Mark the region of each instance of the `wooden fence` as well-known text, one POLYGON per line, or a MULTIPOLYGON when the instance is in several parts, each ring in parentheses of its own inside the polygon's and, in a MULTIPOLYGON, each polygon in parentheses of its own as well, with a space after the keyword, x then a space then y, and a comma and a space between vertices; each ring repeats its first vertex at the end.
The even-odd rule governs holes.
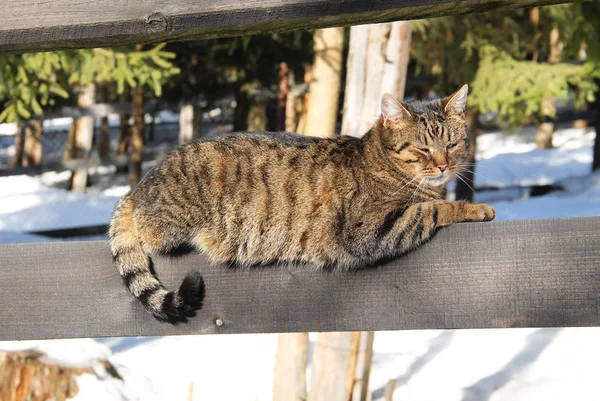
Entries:
MULTIPOLYGON (((286 265, 255 269, 233 269, 210 265, 201 255, 194 254, 156 259, 156 271, 168 286, 174 287, 190 269, 199 269, 205 277, 206 293, 203 310, 189 324, 176 327, 155 322, 129 295, 119 280, 106 242, 83 242, 0 245, 0 340, 179 334, 462 328, 600 326, 600 217, 506 222, 455 225, 441 231, 432 242, 406 256, 380 266, 350 273, 312 271, 286 265)), ((1 7, 3 18, 0 28, 0 51, 23 51, 100 46, 191 38, 225 36, 302 28, 358 24, 558 3, 562 1, 544 0, 507 1, 497 0, 344 0, 265 0, 173 1, 67 0, 44 2, 29 0, 5 0, 1 7)))
POLYGON ((587 218, 459 224, 443 230, 428 244, 405 256, 383 265, 350 273, 317 271, 290 266, 233 269, 209 264, 204 257, 196 253, 155 259, 156 271, 168 287, 175 288, 192 268, 199 270, 204 276, 206 293, 202 310, 188 324, 175 327, 157 322, 130 296, 117 275, 107 243, 103 241, 0 245, 0 340, 116 336, 274 332, 525 327, 600 326, 600 217, 587 218))

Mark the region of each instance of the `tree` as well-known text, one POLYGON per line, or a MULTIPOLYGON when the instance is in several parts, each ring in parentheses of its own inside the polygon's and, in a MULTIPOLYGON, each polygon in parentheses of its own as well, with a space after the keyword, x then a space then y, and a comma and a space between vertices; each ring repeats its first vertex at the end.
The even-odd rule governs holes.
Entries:
POLYGON ((306 388, 306 372, 308 357, 308 333, 280 333, 278 336, 278 345, 275 364, 273 395, 273 401, 304 401, 307 399, 306 388))
MULTIPOLYGON (((94 118, 90 116, 76 117, 73 122, 73 137, 72 156, 77 159, 88 159, 91 153, 95 124, 94 118)), ((91 107, 95 102, 96 89, 94 84, 90 83, 81 87, 81 91, 78 95, 77 103, 79 107, 84 108, 91 107)), ((75 192, 86 192, 88 176, 86 167, 77 169, 72 173, 71 182, 71 190, 75 192)))
POLYGON ((398 99, 403 99, 409 58, 411 34, 411 22, 399 21, 391 23, 351 26, 347 67, 342 134, 360 137, 373 125, 380 114, 380 101, 385 93, 390 93, 398 99))
MULTIPOLYGON (((291 72, 299 72, 305 63, 310 62, 312 55, 312 37, 310 33, 297 31, 289 33, 261 35, 170 43, 166 49, 177 54, 175 61, 182 73, 170 81, 165 91, 164 101, 182 105, 182 111, 187 104, 193 107, 192 118, 197 124, 201 121, 197 116, 207 107, 211 107, 219 100, 232 94, 236 103, 234 119, 234 130, 240 131, 246 130, 249 120, 255 121, 247 115, 255 104, 254 111, 260 115, 266 114, 264 109, 265 95, 278 80, 280 62, 285 62, 291 72)), ((266 122, 264 116, 258 119, 266 122)))
MULTIPOLYGON (((4 65, 0 72, 0 102, 5 106, 0 114, 0 122, 28 119, 35 115, 41 115, 44 107, 54 104, 56 96, 66 99, 70 96, 69 91, 78 90, 80 94, 77 101, 79 107, 85 108, 95 104, 95 95, 94 84, 116 84, 118 93, 124 93, 126 88, 149 87, 159 97, 162 92, 162 85, 179 71, 169 60, 176 56, 172 53, 163 51, 164 43, 144 51, 139 45, 135 50, 93 49, 0 56, 0 65, 4 65)), ((93 117, 79 117, 74 121, 65 153, 66 158, 86 158, 90 155, 94 126, 93 117)), ((73 173, 72 189, 84 193, 87 180, 87 169, 79 169, 73 173)), ((141 163, 141 147, 136 148, 130 182, 138 182, 141 168, 136 163, 141 163)), ((142 146, 138 137, 135 142, 136 146, 142 146)))
MULTIPOLYGON (((585 37, 584 47, 588 60, 597 64, 600 63, 600 1, 594 1, 581 4, 581 10, 586 22, 585 26, 589 28, 587 31, 582 33, 585 37)), ((600 169, 600 79, 595 79, 597 89, 594 95, 595 99, 594 106, 596 113, 596 122, 595 128, 596 134, 594 144, 592 171, 600 169)))
MULTIPOLYGON (((399 22, 351 27, 348 53, 342 134, 360 137, 375 123, 380 114, 380 106, 383 95, 390 92, 398 99, 403 99, 409 56, 411 29, 411 22, 399 22)), ((319 333, 319 340, 322 344, 322 348, 316 348, 314 357, 315 369, 334 373, 338 379, 331 381, 330 377, 315 376, 313 383, 315 390, 310 392, 314 399, 348 399, 362 401, 367 398, 374 332, 348 332, 346 333, 319 333), (328 346, 334 347, 335 351, 327 349, 328 346)))
MULTIPOLYGON (((531 10, 526 9, 451 17, 438 18, 415 23, 415 39, 412 53, 417 61, 420 70, 439 76, 439 93, 449 93, 465 83, 471 84, 468 114, 489 111, 498 112, 497 123, 507 128, 529 123, 540 124, 556 117, 556 109, 548 106, 553 100, 574 96, 577 105, 592 100, 595 84, 589 74, 594 69, 587 65, 568 65, 566 61, 579 60, 579 54, 594 25, 587 21, 580 3, 549 6, 531 10), (519 79, 517 86, 512 80, 516 70, 532 79, 519 79), (544 83, 538 73, 552 80, 544 83)), ((472 198, 472 191, 464 190, 468 197, 472 198)), ((470 118, 475 124, 477 118, 470 118)), ((459 188, 465 184, 459 181, 459 188)))
POLYGON ((341 78, 342 58, 344 35, 344 28, 317 29, 314 34, 314 61, 312 69, 312 80, 310 84, 310 100, 308 104, 305 129, 303 134, 308 136, 331 137, 335 135, 338 110, 339 95, 341 78))

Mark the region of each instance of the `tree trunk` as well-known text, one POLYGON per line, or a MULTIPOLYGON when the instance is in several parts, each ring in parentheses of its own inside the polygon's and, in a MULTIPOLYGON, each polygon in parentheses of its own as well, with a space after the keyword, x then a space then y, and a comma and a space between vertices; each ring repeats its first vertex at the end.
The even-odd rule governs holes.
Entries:
POLYGON ((374 332, 361 332, 357 360, 352 397, 352 401, 368 401, 370 396, 369 392, 370 388, 369 383, 373 352, 374 332))
POLYGON ((349 47, 347 61, 347 67, 341 133, 343 135, 360 137, 363 133, 361 130, 361 117, 364 99, 366 79, 366 68, 369 40, 369 35, 370 25, 360 25, 350 27, 350 34, 349 47))
POLYGON ((276 109, 276 131, 280 132, 286 130, 286 120, 287 98, 289 95, 289 69, 286 62, 281 62, 279 69, 279 77, 277 98, 276 109))
POLYGON ((330 333, 319 333, 316 342, 312 360, 312 380, 308 401, 342 401, 351 400, 355 378, 361 332, 334 332, 330 333))
MULTIPOLYGON (((131 139, 131 128, 129 124, 130 114, 128 113, 119 113, 120 122, 119 126, 118 141, 118 154, 127 154, 131 139)), ((127 93, 125 92, 119 95, 119 103, 122 104, 127 102, 128 98, 127 93)))
POLYGON ((248 110, 247 131, 265 131, 266 127, 266 105, 267 99, 259 94, 249 95, 248 98, 249 106, 248 110))
POLYGON ((314 34, 314 50, 315 56, 312 71, 312 80, 310 86, 310 100, 308 106, 304 135, 322 137, 335 137, 338 109, 341 74, 341 68, 344 33, 344 28, 335 28, 317 29, 314 34))
MULTIPOLYGON (((541 109, 541 113, 544 120, 538 127, 538 130, 536 136, 536 143, 539 149, 548 149, 553 147, 553 135, 555 127, 554 123, 550 122, 546 116, 552 115, 556 115, 557 107, 555 97, 548 97, 542 100, 541 109)), ((554 27, 551 31, 549 37, 549 46, 548 63, 555 64, 560 61, 561 53, 561 45, 559 41, 560 34, 558 28, 554 27)))
MULTIPOLYGON (((90 116, 79 117, 74 120, 74 143, 72 155, 77 159, 88 159, 91 154, 94 131, 94 118, 90 116)), ((80 168, 72 172, 71 187, 71 191, 85 193, 86 192, 88 176, 87 168, 80 168)), ((95 84, 89 84, 81 88, 83 89, 78 96, 78 107, 83 108, 91 107, 95 102, 95 84)))
POLYGON ((16 122, 16 132, 15 136, 14 143, 15 152, 13 156, 12 166, 17 167, 22 166, 23 152, 24 145, 25 141, 24 137, 25 133, 23 126, 20 122, 16 122))
POLYGON ((247 93, 241 90, 241 87, 238 85, 235 89, 236 103, 236 107, 234 113, 234 131, 244 131, 247 129, 248 113, 248 100, 247 93))
MULTIPOLYGON (((296 130, 298 121, 297 120, 297 116, 296 107, 297 97, 293 90, 289 90, 287 94, 286 100, 285 111, 285 131, 289 132, 293 132, 296 130)), ((295 80, 294 75, 291 70, 288 75, 288 84, 291 89, 295 86, 295 80)))
POLYGON ((182 106, 180 110, 179 131, 179 143, 182 144, 188 143, 196 139, 200 138, 202 126, 202 109, 192 104, 187 104, 182 106))
MULTIPOLYGON (((108 157, 110 153, 110 128, 108 116, 105 116, 100 118, 100 136, 98 146, 98 153, 100 157, 108 157)), ((108 86, 104 85, 102 88, 102 102, 108 103, 109 99, 108 86)))
POLYGON ((380 115, 380 102, 383 94, 390 93, 401 101, 404 95, 409 57, 411 34, 411 23, 404 21, 399 22, 356 26, 351 28, 347 70, 347 75, 344 105, 344 117, 342 123, 342 135, 361 137, 370 129, 380 115))
POLYGON ((393 395, 395 390, 396 380, 397 379, 390 379, 387 384, 386 387, 384 395, 384 400, 387 401, 393 401, 393 395))
POLYGON ((63 154, 63 161, 68 161, 74 158, 75 135, 76 122, 74 118, 69 129, 67 136, 65 147, 63 154))
POLYGON ((110 153, 110 128, 108 116, 105 116, 100 119, 100 133, 99 148, 98 153, 100 157, 108 157, 110 153))
POLYGON ((549 149, 553 147, 553 135, 555 124, 551 122, 544 122, 539 125, 536 135, 536 144, 539 149, 549 149))
POLYGON ((273 393, 273 401, 305 401, 307 396, 306 391, 306 371, 308 355, 308 333, 282 333, 278 335, 278 348, 276 356, 273 393))
MULTIPOLYGON (((310 92, 308 91, 301 97, 301 105, 302 103, 298 124, 296 130, 297 133, 304 135, 305 130, 306 126, 306 122, 309 105, 310 97, 310 92)), ((309 88, 312 81, 312 66, 305 66, 304 78, 304 82, 309 88)))
POLYGON ((31 166, 37 166, 41 165, 43 156, 42 138, 43 128, 42 120, 30 120, 25 125, 25 130, 23 151, 23 156, 21 165, 24 167, 31 166))
POLYGON ((48 364, 42 361, 42 354, 34 351, 25 351, 12 353, 0 351, 0 401, 16 401, 29 400, 33 401, 58 400, 65 400, 76 396, 79 390, 75 378, 83 373, 94 374, 93 369, 89 367, 77 368, 48 364))
POLYGON ((138 84, 133 91, 133 107, 132 114, 134 121, 133 125, 131 128, 131 147, 129 169, 129 183, 130 187, 134 187, 141 179, 142 156, 144 137, 144 113, 143 109, 144 95, 144 90, 142 86, 138 84))
POLYGON ((467 129, 469 145, 469 157, 468 161, 469 165, 465 168, 461 170, 461 179, 457 178, 456 189, 456 200, 460 200, 472 202, 474 197, 474 175, 476 159, 477 144, 478 122, 479 112, 475 112, 468 110, 466 115, 467 129))

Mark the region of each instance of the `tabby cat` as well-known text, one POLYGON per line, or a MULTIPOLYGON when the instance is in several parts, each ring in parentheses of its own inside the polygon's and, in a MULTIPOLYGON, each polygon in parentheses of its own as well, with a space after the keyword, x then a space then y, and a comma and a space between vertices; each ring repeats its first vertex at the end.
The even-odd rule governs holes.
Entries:
POLYGON ((183 244, 191 245, 204 253, 214 262, 254 265, 278 262, 295 262, 318 267, 331 266, 347 269, 359 268, 381 259, 403 254, 429 239, 439 228, 458 222, 490 221, 495 217, 495 210, 488 205, 440 201, 441 190, 469 159, 465 115, 468 87, 465 85, 452 96, 431 101, 400 103, 387 93, 381 101, 382 116, 362 138, 343 136, 332 138, 305 137, 290 133, 238 133, 207 139, 181 146, 145 176, 143 180, 120 200, 110 225, 110 245, 118 270, 130 292, 159 320, 174 323, 187 321, 200 306, 203 288, 201 276, 196 272, 189 274, 177 291, 168 291, 152 272, 150 255, 166 252, 183 244))

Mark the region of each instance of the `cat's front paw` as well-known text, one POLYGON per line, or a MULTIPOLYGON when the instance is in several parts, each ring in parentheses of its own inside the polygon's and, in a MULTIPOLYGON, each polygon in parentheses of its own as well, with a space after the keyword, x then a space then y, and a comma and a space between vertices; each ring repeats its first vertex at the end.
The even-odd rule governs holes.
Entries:
POLYGON ((473 221, 481 221, 483 222, 488 221, 492 221, 496 217, 496 213, 494 208, 486 204, 474 204, 472 205, 475 209, 475 215, 476 219, 473 221))

